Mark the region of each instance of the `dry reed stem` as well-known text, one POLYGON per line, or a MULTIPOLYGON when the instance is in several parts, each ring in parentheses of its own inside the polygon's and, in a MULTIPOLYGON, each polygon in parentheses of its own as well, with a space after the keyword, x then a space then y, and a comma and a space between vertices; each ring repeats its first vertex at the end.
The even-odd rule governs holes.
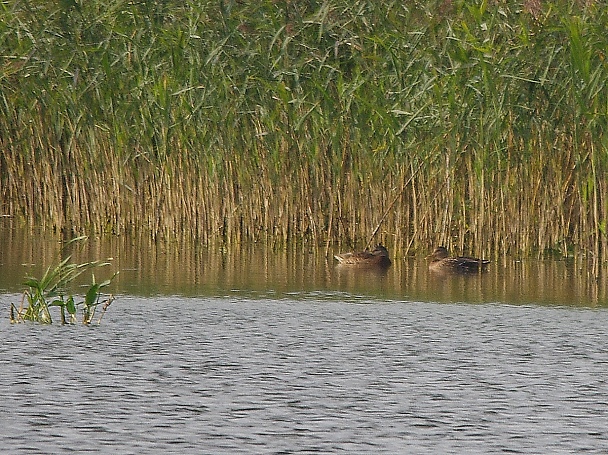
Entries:
POLYGON ((29 225, 74 232, 127 233, 145 231, 157 240, 184 236, 207 244, 219 238, 228 243, 259 241, 280 244, 308 242, 328 248, 333 242, 355 246, 376 241, 386 243, 398 254, 425 251, 439 242, 477 254, 590 254, 601 258, 607 249, 606 118, 605 12, 590 4, 576 10, 564 4, 548 8, 537 2, 522 13, 506 4, 497 7, 456 6, 438 11, 431 2, 407 8, 397 2, 380 9, 371 1, 357 6, 336 0, 315 11, 312 5, 237 4, 231 11, 219 11, 213 2, 174 9, 165 19, 146 21, 134 3, 112 5, 126 14, 102 15, 95 1, 83 6, 91 9, 78 15, 46 3, 36 10, 3 11, 8 25, 0 45, 20 63, 3 65, 0 131, 0 211, 29 225), (62 17, 72 26, 70 34, 55 18, 62 17))

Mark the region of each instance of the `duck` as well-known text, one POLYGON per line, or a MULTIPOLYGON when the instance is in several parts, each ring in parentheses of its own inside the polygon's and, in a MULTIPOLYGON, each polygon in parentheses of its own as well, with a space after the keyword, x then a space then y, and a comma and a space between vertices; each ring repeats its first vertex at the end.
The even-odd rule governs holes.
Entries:
POLYGON ((490 262, 489 260, 469 257, 450 257, 447 247, 442 246, 438 246, 429 257, 431 261, 429 265, 429 270, 433 272, 446 273, 477 273, 487 271, 487 267, 490 262))
POLYGON ((387 248, 381 244, 379 244, 371 251, 365 250, 367 251, 343 253, 334 255, 335 259, 338 261, 339 265, 358 267, 369 267, 388 268, 391 264, 391 262, 387 248))

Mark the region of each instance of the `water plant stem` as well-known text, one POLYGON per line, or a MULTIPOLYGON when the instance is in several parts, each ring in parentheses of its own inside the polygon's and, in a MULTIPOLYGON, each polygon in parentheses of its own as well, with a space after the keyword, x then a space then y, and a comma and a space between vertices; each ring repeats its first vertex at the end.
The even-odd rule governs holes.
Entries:
POLYGON ((157 239, 185 236, 199 242, 306 242, 327 247, 332 243, 361 244, 374 235, 396 253, 427 252, 432 244, 447 243, 480 256, 558 253, 564 256, 583 253, 599 258, 606 254, 608 207, 607 79, 608 11, 599 2, 482 2, 462 1, 388 2, 332 0, 324 2, 156 2, 92 1, 84 2, 15 2, 0 8, 0 216, 18 223, 81 234, 93 232, 116 234, 145 231, 157 239))

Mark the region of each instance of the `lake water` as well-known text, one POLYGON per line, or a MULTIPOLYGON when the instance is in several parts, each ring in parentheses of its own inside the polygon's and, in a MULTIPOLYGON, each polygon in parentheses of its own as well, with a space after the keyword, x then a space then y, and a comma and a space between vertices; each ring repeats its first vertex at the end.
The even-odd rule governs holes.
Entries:
POLYGON ((164 246, 117 240, 90 243, 87 250, 74 252, 75 258, 95 259, 110 256, 121 273, 112 290, 118 296, 99 326, 9 324, 8 304, 19 302, 23 274, 37 274, 57 253, 57 240, 45 238, 14 238, 7 244, 5 235, 0 260, 0 440, 0 453, 20 454, 41 453, 256 453, 429 453, 606 453, 608 449, 608 310, 603 277, 577 262, 508 261, 482 276, 446 280, 430 276, 424 260, 398 259, 386 274, 362 274, 339 270, 320 253, 277 252, 262 248, 199 250, 182 245, 164 246))

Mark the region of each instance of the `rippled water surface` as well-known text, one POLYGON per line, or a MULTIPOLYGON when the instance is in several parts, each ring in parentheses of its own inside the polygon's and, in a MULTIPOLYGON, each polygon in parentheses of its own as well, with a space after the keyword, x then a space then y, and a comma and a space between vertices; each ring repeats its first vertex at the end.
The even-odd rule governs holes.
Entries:
MULTIPOLYGON (((3 423, 0 435, 1 453, 66 453, 70 452, 133 453, 568 453, 604 453, 608 448, 606 310, 491 304, 450 304, 354 299, 345 296, 303 295, 278 300, 238 298, 122 297, 100 326, 45 327, 0 323, 1 348, 0 411, 3 423)), ((4 294, 2 304, 12 297, 4 294)))
POLYGON ((121 273, 112 290, 118 296, 99 326, 9 324, 8 305, 19 302, 23 273, 37 274, 53 255, 33 241, 3 244, 0 238, 0 454, 50 453, 210 453, 428 453, 608 453, 608 322, 604 280, 578 264, 514 261, 495 264, 488 275, 447 279, 430 276, 423 260, 398 258, 386 274, 355 273, 339 269, 323 256, 253 249, 244 251, 144 248, 140 245, 98 246, 76 255, 90 260, 111 256, 121 273))

